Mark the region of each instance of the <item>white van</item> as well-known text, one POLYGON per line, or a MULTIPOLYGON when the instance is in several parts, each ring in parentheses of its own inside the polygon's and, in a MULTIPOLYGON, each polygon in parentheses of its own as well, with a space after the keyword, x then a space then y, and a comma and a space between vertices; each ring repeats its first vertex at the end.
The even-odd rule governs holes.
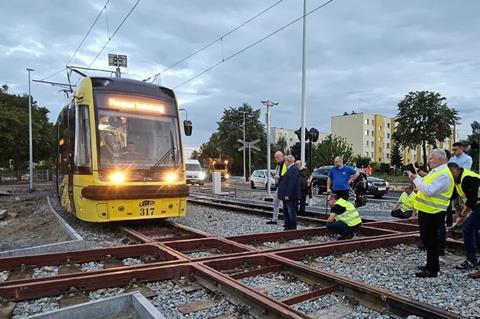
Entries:
POLYGON ((206 175, 203 171, 200 164, 198 160, 191 159, 187 159, 185 163, 186 169, 186 182, 192 184, 196 184, 196 183, 203 186, 206 175))

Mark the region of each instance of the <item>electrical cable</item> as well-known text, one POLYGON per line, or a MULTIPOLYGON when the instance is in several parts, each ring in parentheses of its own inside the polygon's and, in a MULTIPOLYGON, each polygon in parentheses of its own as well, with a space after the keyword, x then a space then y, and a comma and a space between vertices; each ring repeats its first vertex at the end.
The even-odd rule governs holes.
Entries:
POLYGON ((119 30, 120 29, 131 14, 133 11, 138 5, 141 0, 137 0, 130 10, 112 34, 105 43, 101 50, 99 51, 95 57, 88 66, 89 67, 91 67, 96 60, 100 55, 109 43, 114 37, 119 30))
POLYGON ((169 70, 173 68, 179 64, 187 60, 197 54, 208 48, 219 41, 223 41, 224 38, 233 33, 242 27, 259 17, 279 4, 284 0, 279 0, 265 9, 255 15, 241 24, 226 33, 220 37, 212 41, 176 62, 159 72, 147 78, 143 79, 143 81, 148 81, 153 78, 156 80, 160 74, 169 70))
POLYGON ((213 69, 219 65, 244 52, 254 46, 260 43, 274 35, 283 30, 307 16, 315 12, 333 2, 335 0, 330 0, 317 7, 311 10, 304 15, 292 21, 278 29, 277 29, 266 36, 254 42, 240 50, 237 51, 231 55, 225 58, 205 69, 199 73, 188 79, 173 87, 175 89, 188 83, 213 69))

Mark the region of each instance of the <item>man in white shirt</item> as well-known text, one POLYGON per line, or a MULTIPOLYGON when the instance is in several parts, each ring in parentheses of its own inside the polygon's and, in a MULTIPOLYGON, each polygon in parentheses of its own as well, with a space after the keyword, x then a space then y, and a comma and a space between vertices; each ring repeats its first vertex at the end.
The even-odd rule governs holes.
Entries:
POLYGON ((440 243, 438 234, 439 230, 445 219, 445 214, 450 202, 454 187, 454 182, 452 174, 447 165, 447 160, 445 151, 441 149, 434 149, 429 153, 428 161, 431 171, 423 178, 419 177, 415 174, 410 173, 409 177, 416 185, 418 192, 414 203, 414 207, 418 212, 418 218, 421 238, 425 246, 427 253, 427 262, 425 266, 419 266, 418 269, 422 271, 416 274, 417 277, 437 277, 439 270, 439 247, 440 243))
POLYGON ((452 144, 452 151, 453 155, 450 159, 449 162, 453 162, 457 164, 460 168, 471 170, 472 164, 472 158, 468 155, 464 153, 464 147, 463 143, 459 142, 456 142, 452 144))

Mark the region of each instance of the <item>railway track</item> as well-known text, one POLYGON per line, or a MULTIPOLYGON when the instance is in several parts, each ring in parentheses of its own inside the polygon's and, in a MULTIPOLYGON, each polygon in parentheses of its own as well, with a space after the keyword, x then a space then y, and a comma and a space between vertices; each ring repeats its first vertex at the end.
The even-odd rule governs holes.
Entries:
MULTIPOLYGON (((32 256, 0 258, 0 272, 3 276, 0 285, 1 306, 17 317, 20 308, 25 309, 41 300, 50 300, 54 308, 64 308, 121 293, 139 291, 168 318, 330 318, 334 316, 389 316, 395 318, 414 315, 426 318, 462 318, 460 314, 414 300, 319 267, 314 258, 379 249, 393 249, 400 244, 412 247, 419 242, 418 227, 414 222, 365 221, 361 234, 352 240, 336 241, 325 227, 324 215, 312 217, 301 217, 302 222, 310 223, 312 228, 288 231, 221 237, 174 222, 165 222, 152 224, 136 223, 120 226, 116 229, 139 244, 32 256)), ((267 208, 248 206, 241 213, 270 214, 267 208)), ((233 209, 241 205, 217 201, 216 208, 233 209)), ((461 241, 449 240, 448 244, 451 249, 462 249, 461 241)), ((212 203, 211 198, 195 198, 195 204, 212 203)))

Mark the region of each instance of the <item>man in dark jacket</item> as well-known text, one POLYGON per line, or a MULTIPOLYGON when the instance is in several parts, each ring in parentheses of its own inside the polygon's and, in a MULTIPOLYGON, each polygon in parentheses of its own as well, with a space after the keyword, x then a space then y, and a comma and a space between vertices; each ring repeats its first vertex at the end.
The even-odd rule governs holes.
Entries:
POLYGON ((291 155, 285 156, 285 164, 288 168, 286 173, 283 177, 279 185, 278 190, 278 198, 283 201, 283 211, 285 224, 284 225, 284 230, 292 230, 297 228, 297 219, 296 215, 297 209, 297 201, 299 197, 299 174, 297 169, 294 163, 296 159, 291 155))
POLYGON ((308 195, 312 178, 310 172, 307 168, 303 166, 301 160, 296 160, 295 165, 299 172, 299 180, 300 196, 298 200, 298 205, 297 214, 300 216, 314 215, 310 213, 308 215, 305 210, 306 202, 307 195, 308 195))

